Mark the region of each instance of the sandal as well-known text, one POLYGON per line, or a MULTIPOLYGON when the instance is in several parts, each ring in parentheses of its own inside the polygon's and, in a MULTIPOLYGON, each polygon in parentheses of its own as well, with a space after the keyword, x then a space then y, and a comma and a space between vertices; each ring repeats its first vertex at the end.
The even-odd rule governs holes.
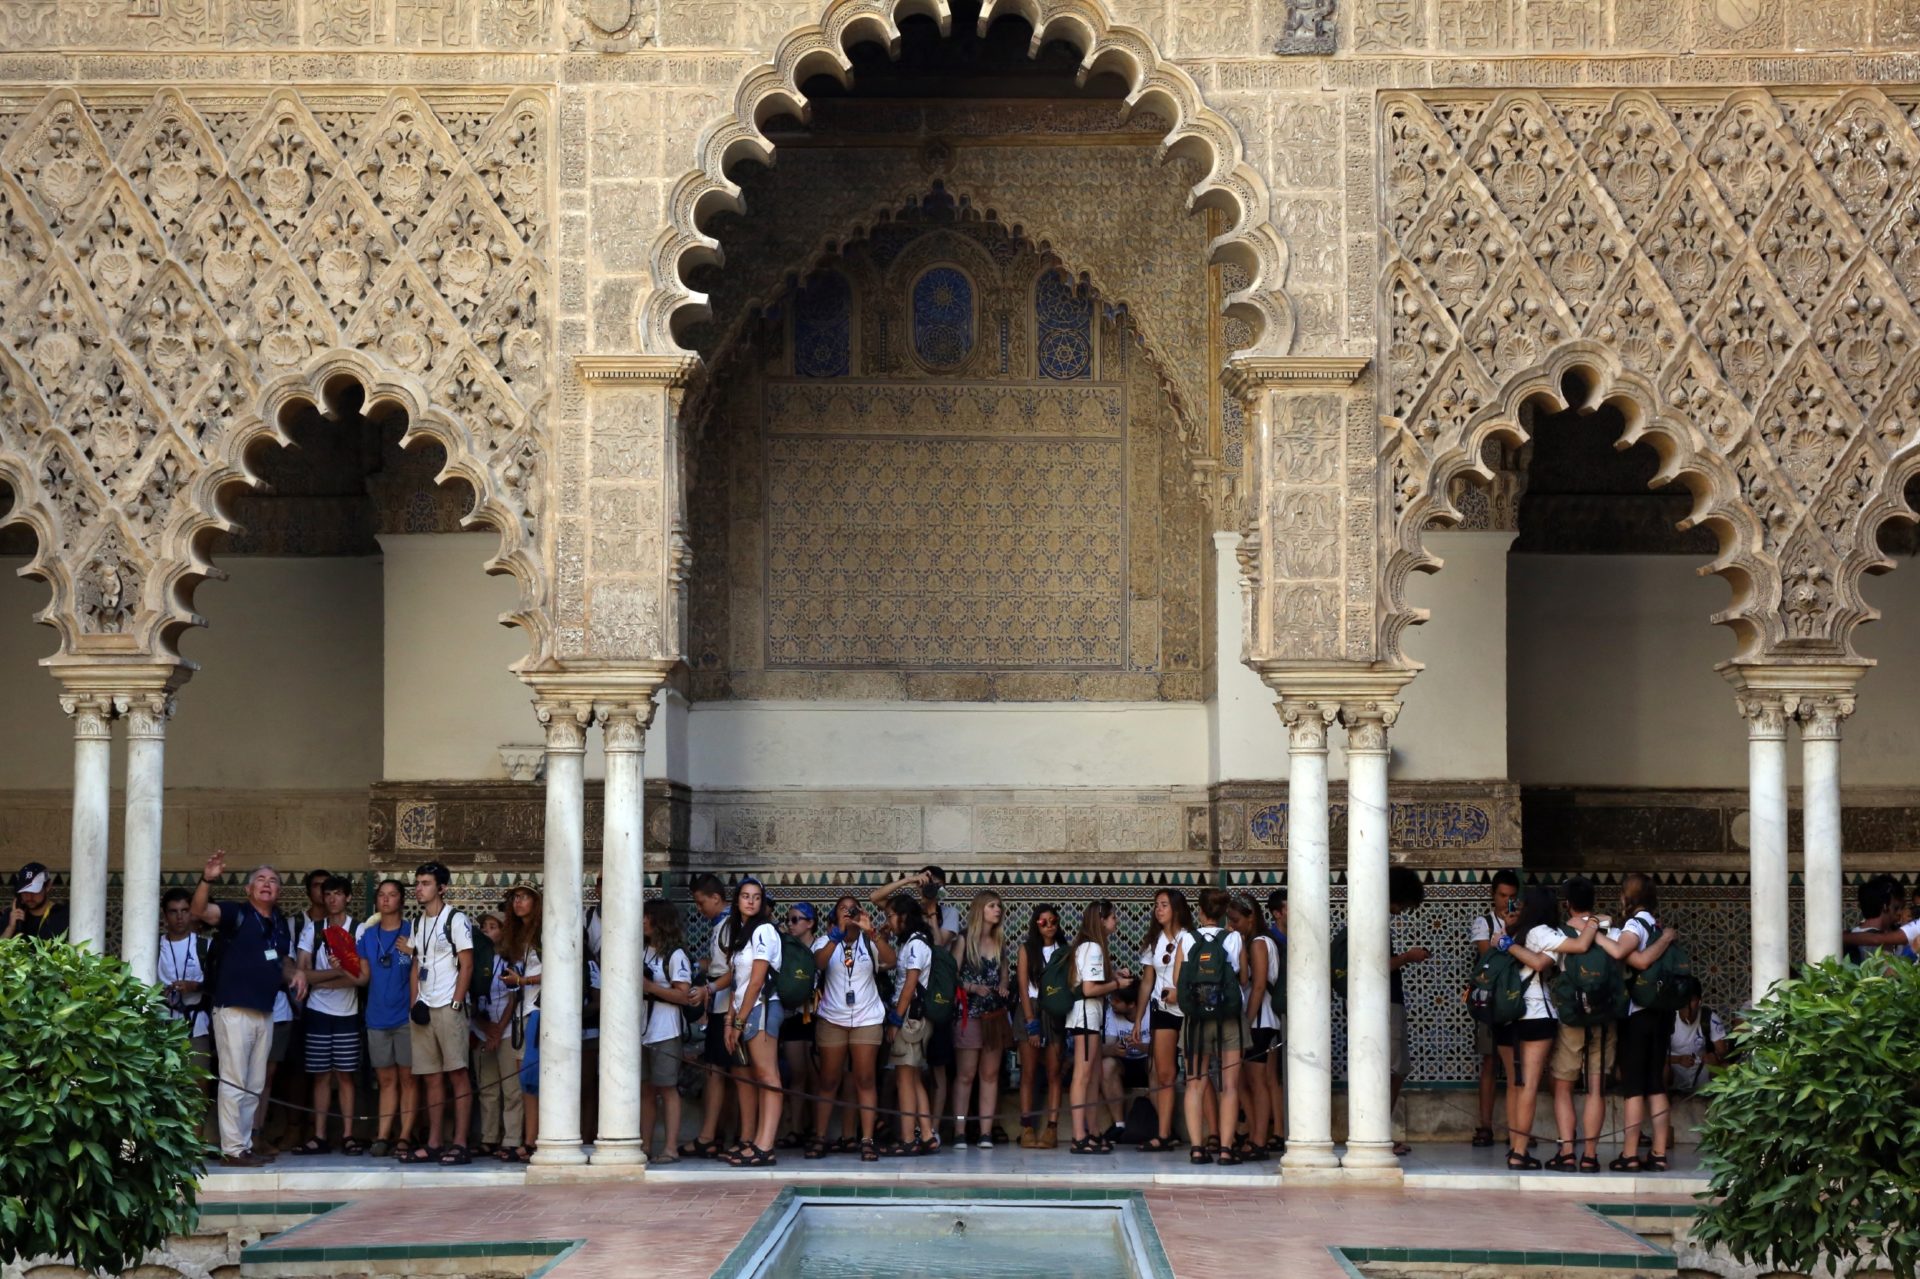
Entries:
POLYGON ((445 1148, 438 1161, 441 1166, 464 1166, 470 1164, 471 1160, 468 1148, 460 1144, 455 1144, 445 1148))
POLYGON ((878 1153, 890 1158, 901 1158, 914 1156, 919 1154, 918 1144, 913 1142, 894 1142, 878 1153))
POLYGON ((493 1157, 498 1161, 504 1164, 511 1164, 520 1162, 520 1156, 514 1148, 502 1144, 494 1153, 493 1157))
POLYGON ((943 1147, 940 1139, 937 1135, 930 1138, 923 1139, 914 1144, 915 1148, 914 1153, 920 1156, 929 1156, 939 1154, 943 1147))
POLYGON ((412 1155, 415 1148, 408 1138, 400 1138, 394 1143, 391 1153, 399 1162, 411 1162, 412 1155))
POLYGON ((1507 1156, 1507 1166, 1510 1171, 1527 1171, 1538 1170, 1542 1168, 1541 1161, 1529 1154, 1509 1152, 1507 1156))
POLYGON ((1666 1154, 1655 1153, 1648 1157, 1643 1164, 1643 1171, 1655 1173, 1665 1173, 1670 1171, 1669 1159, 1666 1154))
POLYGON ((348 1138, 342 1141, 341 1149, 343 1154, 351 1156, 359 1156, 367 1153, 368 1145, 353 1138, 348 1138))
POLYGON ((1170 1136, 1163 1136, 1157 1135, 1140 1144, 1139 1150, 1144 1153, 1161 1153, 1177 1149, 1177 1142, 1170 1136))
POLYGON ((298 1156, 309 1156, 330 1154, 332 1150, 331 1144, 315 1136, 303 1144, 292 1149, 286 1153, 298 1156))
POLYGON ((1597 1157, 1585 1156, 1578 1160, 1578 1172, 1582 1174, 1598 1174, 1602 1169, 1597 1157))
POLYGON ((1224 1148, 1219 1153, 1215 1162, 1221 1166, 1234 1166, 1243 1162, 1240 1156, 1233 1148, 1224 1148))
POLYGON ((712 1159, 722 1157, 718 1141, 694 1141, 681 1144, 676 1152, 684 1158, 712 1159))
POLYGON ((1204 1147, 1196 1145, 1190 1147, 1190 1163, 1196 1165, 1207 1164, 1213 1162, 1213 1158, 1204 1147))
POLYGON ((1488 1148, 1494 1145, 1494 1134, 1491 1128, 1485 1127, 1475 1128, 1472 1138, 1471 1145, 1476 1148, 1488 1148))
POLYGON ((426 1146, 416 1146, 406 1155, 402 1157, 405 1162, 416 1164, 424 1164, 435 1163, 441 1158, 445 1148, 426 1146))
POLYGON ((1623 1154, 1611 1161, 1608 1166, 1610 1171, 1635 1173, 1643 1171, 1645 1166, 1638 1156, 1630 1157, 1623 1154))
POLYGON ((862 1162, 878 1162, 882 1155, 871 1139, 859 1142, 860 1157, 862 1162))
POLYGON ((1544 1166, 1547 1170, 1558 1171, 1574 1171, 1577 1165, 1576 1155, 1569 1149, 1555 1155, 1546 1161, 1544 1166))
POLYGON ((1270 1153, 1284 1153, 1286 1146, 1285 1139, 1280 1136, 1274 1136, 1269 1138, 1265 1144, 1265 1150, 1270 1153))
POLYGON ((1093 1155, 1101 1153, 1097 1139, 1089 1137, 1073 1141, 1069 1148, 1070 1153, 1076 1155, 1093 1155))
POLYGON ((375 1140, 367 1152, 371 1158, 380 1159, 388 1157, 392 1149, 390 1143, 384 1139, 375 1140))
POLYGON ((1391 1148, 1391 1153, 1397 1157, 1405 1157, 1413 1154, 1411 1146, 1404 1142, 1395 1142, 1391 1148))
POLYGON ((992 1143, 996 1146, 1003 1146, 1009 1144, 1009 1140, 1003 1128, 996 1123, 991 1127, 990 1136, 992 1143))
POLYGON ((816 1160, 824 1158, 828 1152, 826 1143, 816 1138, 806 1143, 803 1158, 807 1160, 816 1160))
POLYGON ((725 1161, 731 1166, 737 1168, 747 1168, 770 1167, 777 1165, 777 1159, 773 1151, 760 1148, 748 1142, 746 1151, 732 1155, 725 1161))

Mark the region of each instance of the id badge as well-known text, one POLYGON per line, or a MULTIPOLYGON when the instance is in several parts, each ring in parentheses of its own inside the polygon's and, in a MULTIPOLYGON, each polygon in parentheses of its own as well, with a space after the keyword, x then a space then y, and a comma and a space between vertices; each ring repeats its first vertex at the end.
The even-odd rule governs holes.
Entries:
POLYGON ((277 949, 269 948, 264 951, 264 960, 270 962, 277 960, 279 958, 277 949))

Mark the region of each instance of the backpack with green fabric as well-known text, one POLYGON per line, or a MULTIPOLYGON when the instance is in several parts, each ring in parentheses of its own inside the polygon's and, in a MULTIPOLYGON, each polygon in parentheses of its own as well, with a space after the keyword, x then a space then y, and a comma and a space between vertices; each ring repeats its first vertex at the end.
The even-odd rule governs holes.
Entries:
POLYGON ((1469 1011, 1475 1020, 1494 1027, 1509 1025, 1524 1016, 1526 987, 1536 975, 1507 952, 1496 947, 1491 947, 1477 960, 1471 975, 1468 993, 1469 1011))
MULTIPOLYGON (((1683 945, 1675 942, 1647 967, 1634 973, 1629 986, 1632 1002, 1645 1010, 1676 1011, 1686 1005, 1694 976, 1690 954, 1683 945)), ((1647 924, 1649 947, 1658 940, 1664 930, 1648 915, 1647 924)))
POLYGON ((924 1008, 927 1019, 935 1025, 946 1025, 956 1016, 959 984, 958 961, 946 947, 933 948, 926 986, 924 1008))
POLYGON ((774 994, 790 1014, 804 1009, 812 999, 816 988, 818 973, 817 961, 811 951, 798 939, 783 934, 781 960, 770 984, 774 994))
MULTIPOLYGON (((1582 1028, 1606 1025, 1623 1018, 1627 1011, 1627 987, 1620 965, 1603 949, 1596 944, 1583 953, 1558 955, 1560 971, 1552 986, 1552 996, 1557 1017, 1565 1026, 1582 1028)), ((1580 936, 1580 929, 1565 924, 1562 931, 1571 938, 1580 936)))
POLYGON ((1179 1007, 1190 1022, 1224 1022, 1237 1017, 1243 1008, 1239 978, 1232 963, 1227 944, 1227 930, 1219 929, 1209 937, 1204 932, 1196 933, 1194 944, 1183 961, 1178 990, 1179 1007))
POLYGON ((1040 995, 1039 1004, 1042 1014, 1062 1026, 1071 1014, 1078 995, 1071 978, 1072 947, 1063 941, 1043 966, 1038 985, 1040 995))
POLYGON ((1267 937, 1278 958, 1278 976, 1268 985, 1267 994, 1268 1005, 1274 1016, 1284 1024, 1287 1004, 1287 946, 1284 937, 1270 927, 1267 937))

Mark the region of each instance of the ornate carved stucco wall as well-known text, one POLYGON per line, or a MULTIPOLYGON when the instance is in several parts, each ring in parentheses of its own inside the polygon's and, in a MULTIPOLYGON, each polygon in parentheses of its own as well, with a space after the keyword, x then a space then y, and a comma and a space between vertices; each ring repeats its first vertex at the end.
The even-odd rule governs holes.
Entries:
MULTIPOLYGON (((1199 700, 1211 662, 1202 549, 1205 532, 1205 428, 1185 429, 1128 310, 1111 307, 1005 224, 956 207, 943 187, 930 202, 878 223, 733 340, 745 347, 716 370, 693 466, 693 697, 857 697, 929 700, 1199 700), (960 300, 931 296, 950 281, 960 300), (941 360, 938 343, 967 348, 941 360)), ((1156 293, 1207 296, 1200 244, 1191 230, 1144 259, 1164 275, 1156 293)), ((1172 312, 1182 347, 1205 349, 1210 329, 1198 304, 1172 312)), ((1067 184, 1079 170, 1073 150, 1050 149, 1067 184)), ((735 245, 763 279, 765 244, 735 245)), ((886 173, 894 157, 863 151, 866 166, 886 173)), ((835 179, 870 190, 841 164, 835 179)))

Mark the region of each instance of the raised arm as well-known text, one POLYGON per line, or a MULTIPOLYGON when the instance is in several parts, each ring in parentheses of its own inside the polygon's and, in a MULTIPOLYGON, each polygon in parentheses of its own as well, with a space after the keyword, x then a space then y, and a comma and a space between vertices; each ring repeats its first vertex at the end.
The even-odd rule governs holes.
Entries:
POLYGON ((202 877, 195 890, 190 909, 194 918, 210 926, 218 926, 222 920, 218 905, 209 900, 211 887, 225 871, 225 850, 217 850, 205 861, 202 877))

